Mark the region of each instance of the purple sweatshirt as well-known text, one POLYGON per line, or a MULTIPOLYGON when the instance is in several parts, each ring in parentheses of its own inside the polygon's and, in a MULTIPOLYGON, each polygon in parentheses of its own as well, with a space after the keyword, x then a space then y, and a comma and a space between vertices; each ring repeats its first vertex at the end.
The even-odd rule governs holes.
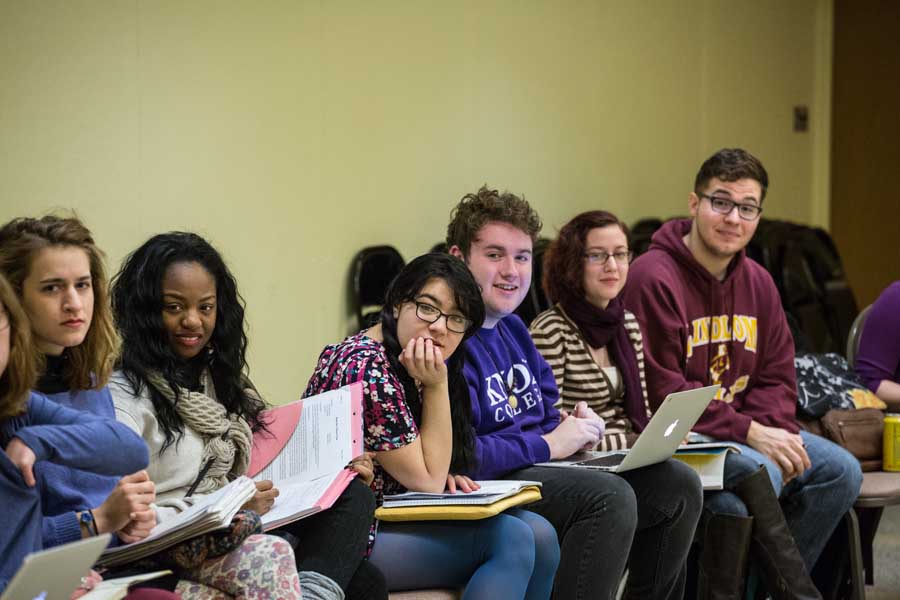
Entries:
POLYGON ((856 372, 871 391, 875 392, 883 380, 887 380, 900 383, 900 281, 896 281, 887 287, 873 304, 866 318, 855 363, 856 372))
POLYGON ((695 260, 683 240, 693 224, 689 219, 666 222, 653 236, 649 250, 632 264, 623 296, 626 308, 636 315, 644 335, 645 368, 650 406, 657 408, 669 393, 718 383, 723 387, 693 429, 716 438, 744 443, 751 421, 797 433, 799 429, 795 416, 797 394, 793 342, 777 290, 771 277, 762 266, 745 256, 744 250, 735 256, 721 282, 695 260))
POLYGON ((517 315, 504 317, 493 329, 483 328, 465 343, 465 357, 464 374, 469 387, 473 413, 473 424, 476 434, 476 453, 478 464, 472 475, 475 479, 494 479, 516 470, 550 460, 550 449, 541 436, 555 429, 559 425, 560 413, 554 406, 559 394, 551 368, 536 348, 525 325, 517 315))

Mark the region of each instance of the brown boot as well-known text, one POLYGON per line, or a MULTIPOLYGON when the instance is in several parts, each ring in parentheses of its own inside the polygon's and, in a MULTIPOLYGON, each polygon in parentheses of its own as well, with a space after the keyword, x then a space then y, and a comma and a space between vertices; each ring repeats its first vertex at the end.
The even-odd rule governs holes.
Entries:
POLYGON ((712 513, 705 510, 702 525, 702 547, 698 563, 697 588, 697 600, 741 600, 743 596, 747 560, 750 544, 754 518, 712 513))
POLYGON ((775 600, 821 600, 821 595, 813 583, 787 524, 782 509, 773 489, 766 469, 762 466, 757 472, 749 476, 739 483, 733 491, 743 500, 754 520, 751 548, 751 555, 759 564, 763 572, 765 585, 775 600))

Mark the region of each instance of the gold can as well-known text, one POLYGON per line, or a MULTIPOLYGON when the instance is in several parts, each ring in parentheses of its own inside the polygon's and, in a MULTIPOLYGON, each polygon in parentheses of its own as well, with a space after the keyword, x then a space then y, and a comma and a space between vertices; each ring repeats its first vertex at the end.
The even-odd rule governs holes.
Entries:
POLYGON ((896 413, 888 413, 884 419, 883 450, 883 471, 900 471, 900 414, 896 413))

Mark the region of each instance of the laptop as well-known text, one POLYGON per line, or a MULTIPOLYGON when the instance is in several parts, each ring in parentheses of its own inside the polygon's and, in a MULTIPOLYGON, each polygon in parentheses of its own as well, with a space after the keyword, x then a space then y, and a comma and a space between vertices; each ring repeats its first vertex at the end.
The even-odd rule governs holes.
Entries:
POLYGON ((110 534, 104 534, 27 555, 16 573, 3 593, 0 600, 68 600, 81 583, 81 578, 87 575, 92 566, 107 546, 110 539, 110 534))
POLYGON ((610 472, 623 472, 655 464, 671 457, 714 397, 720 386, 715 385, 669 394, 665 399, 631 449, 602 452, 579 452, 568 458, 537 464, 539 466, 588 468, 610 472))

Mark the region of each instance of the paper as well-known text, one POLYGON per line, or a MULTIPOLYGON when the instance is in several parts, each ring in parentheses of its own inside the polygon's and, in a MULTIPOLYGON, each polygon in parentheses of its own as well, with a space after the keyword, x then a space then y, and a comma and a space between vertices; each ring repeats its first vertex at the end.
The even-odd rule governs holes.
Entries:
POLYGON ((164 570, 154 572, 135 575, 133 576, 104 580, 87 593, 81 596, 82 600, 119 600, 123 598, 128 594, 130 585, 164 576, 170 574, 171 570, 164 570))
POLYGON ((518 493, 525 488, 541 488, 541 482, 518 480, 488 480, 475 482, 482 487, 475 492, 439 493, 411 492, 386 496, 382 505, 386 508, 417 506, 450 505, 489 505, 518 493))
POLYGON ((704 490, 723 490, 725 460, 729 451, 740 452, 739 448, 729 443, 710 443, 681 445, 673 457, 694 469, 700 477, 704 490))
POLYGON ((268 530, 331 507, 356 474, 345 469, 350 460, 362 453, 362 383, 357 383, 342 388, 307 398, 267 411, 265 418, 273 423, 269 433, 259 432, 254 435, 254 452, 257 458, 251 457, 251 464, 260 468, 254 476, 255 480, 271 480, 280 493, 271 510, 262 516, 263 525, 268 530), (288 433, 285 423, 294 424, 294 429, 288 433), (280 431, 280 437, 273 433, 280 431))

